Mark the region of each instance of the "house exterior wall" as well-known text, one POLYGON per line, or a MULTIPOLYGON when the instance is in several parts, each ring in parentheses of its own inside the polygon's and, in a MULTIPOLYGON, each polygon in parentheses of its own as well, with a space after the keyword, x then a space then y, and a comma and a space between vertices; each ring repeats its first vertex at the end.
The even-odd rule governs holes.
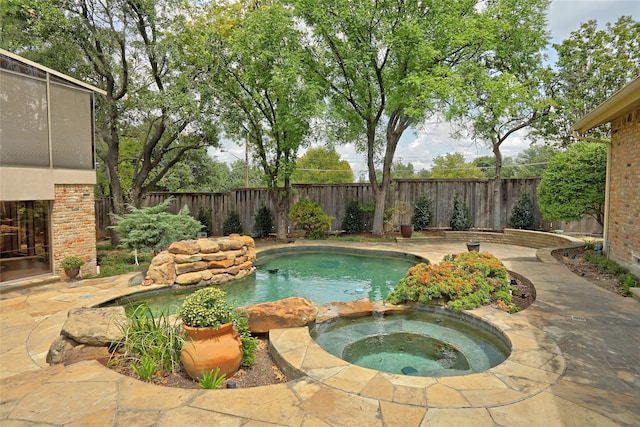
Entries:
POLYGON ((610 196, 607 236, 610 258, 622 265, 628 267, 635 275, 640 275, 640 109, 637 109, 612 121, 612 136, 610 166, 610 196))
POLYGON ((96 257, 95 216, 94 191, 93 185, 62 184, 64 185, 55 185, 55 200, 52 207, 52 242, 54 258, 53 263, 54 274, 63 275, 64 271, 60 266, 61 260, 67 256, 78 256, 85 260, 85 264, 81 269, 81 275, 96 274, 96 257))

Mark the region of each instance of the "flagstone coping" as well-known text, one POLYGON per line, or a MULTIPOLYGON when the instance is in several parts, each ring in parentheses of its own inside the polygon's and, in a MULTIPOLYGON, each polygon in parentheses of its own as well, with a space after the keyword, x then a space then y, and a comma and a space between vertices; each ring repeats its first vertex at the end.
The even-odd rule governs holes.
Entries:
POLYGON ((543 392, 558 382, 565 372, 566 362, 558 346, 544 332, 515 315, 485 307, 471 311, 472 314, 502 331, 511 343, 511 354, 504 362, 484 372, 450 377, 422 377, 398 375, 373 370, 353 365, 325 351, 310 336, 309 329, 305 327, 271 330, 269 336, 270 347, 273 357, 284 372, 291 378, 308 377, 326 386, 346 392, 393 403, 438 408, 483 408, 515 403, 543 392))

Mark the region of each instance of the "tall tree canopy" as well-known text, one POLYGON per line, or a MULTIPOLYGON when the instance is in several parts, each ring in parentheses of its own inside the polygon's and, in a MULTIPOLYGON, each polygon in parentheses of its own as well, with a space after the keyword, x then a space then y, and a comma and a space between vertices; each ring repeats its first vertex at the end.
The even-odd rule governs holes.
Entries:
POLYGON ((464 155, 461 153, 448 153, 443 156, 436 156, 433 160, 434 165, 432 168, 431 178, 481 178, 485 176, 482 170, 477 166, 475 162, 465 162, 464 155))
POLYGON ((214 91, 214 107, 223 124, 225 133, 234 139, 248 142, 248 148, 263 171, 276 217, 278 238, 285 238, 287 231, 287 213, 290 205, 291 181, 299 149, 305 142, 310 130, 310 119, 316 115, 319 102, 319 91, 306 78, 302 63, 301 32, 297 29, 290 11, 274 0, 264 2, 215 4, 205 8, 203 15, 189 24, 184 46, 194 67, 193 73, 209 83, 214 91))
POLYGON ((292 176, 292 183, 300 184, 309 183, 324 183, 329 184, 350 183, 354 182, 354 175, 348 162, 340 159, 340 155, 333 148, 329 149, 321 147, 308 149, 304 155, 297 160, 296 168, 292 176))
POLYGON ((450 97, 456 74, 461 63, 475 56, 482 47, 482 37, 477 37, 480 30, 479 2, 472 0, 454 0, 437 2, 376 0, 288 0, 294 5, 296 14, 301 17, 309 34, 308 51, 313 73, 326 86, 331 117, 342 141, 355 141, 362 152, 366 154, 369 177, 375 196, 375 208, 372 231, 376 234, 383 233, 384 205, 391 177, 391 167, 399 139, 407 128, 422 121, 426 115, 434 112, 440 100, 450 97), (382 165, 381 180, 375 175, 381 161, 382 165))
MULTIPOLYGON (((505 141, 516 132, 532 125, 549 112, 552 100, 545 89, 550 85, 552 72, 543 66, 543 51, 547 44, 546 16, 549 0, 532 0, 524 2, 519 0, 504 0, 495 2, 488 2, 484 13, 487 18, 483 35, 492 47, 484 51, 477 62, 469 62, 466 75, 468 79, 467 91, 460 104, 454 101, 449 113, 459 117, 458 124, 467 129, 473 139, 491 148, 495 158, 495 178, 498 182, 502 177, 503 158, 500 148, 505 141)), ((493 186, 494 217, 493 222, 494 229, 501 229, 504 225, 501 218, 502 186, 498 184, 493 186)))
POLYGON ((17 53, 80 79, 90 82, 106 91, 106 97, 97 96, 97 153, 109 177, 109 192, 113 202, 113 212, 123 214, 127 202, 137 206, 140 202, 140 195, 156 185, 173 165, 177 163, 185 153, 217 142, 211 120, 203 120, 203 97, 193 95, 200 93, 189 73, 185 72, 179 46, 175 42, 175 35, 180 33, 189 14, 189 4, 181 0, 138 1, 132 0, 108 0, 97 2, 89 0, 25 0, 18 2, 2 0, 1 41, 17 53), (128 158, 121 158, 121 144, 124 137, 134 141, 135 149, 128 158), (127 189, 119 173, 122 168, 131 168, 131 181, 127 189))
MULTIPOLYGON (((561 43, 553 46, 558 53, 557 70, 557 82, 554 97, 555 105, 551 113, 545 120, 542 127, 532 135, 543 138, 548 142, 565 146, 574 141, 569 128, 582 117, 594 109, 614 93, 640 74, 640 23, 627 16, 622 16, 614 23, 607 23, 605 29, 598 29, 598 23, 594 20, 588 21, 561 43)), ((591 135, 596 138, 609 139, 609 125, 607 124, 592 131, 591 135)))

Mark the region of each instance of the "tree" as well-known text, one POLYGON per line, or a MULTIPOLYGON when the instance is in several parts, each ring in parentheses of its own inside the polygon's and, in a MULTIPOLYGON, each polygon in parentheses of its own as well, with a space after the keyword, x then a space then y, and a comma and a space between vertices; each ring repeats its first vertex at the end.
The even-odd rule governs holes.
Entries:
POLYGON ((215 92, 215 108, 224 126, 226 134, 235 139, 247 142, 249 149, 263 171, 271 202, 275 211, 278 238, 285 239, 287 232, 287 214, 291 197, 291 178, 299 150, 310 131, 310 121, 316 114, 319 103, 319 90, 306 79, 308 73, 303 70, 300 42, 302 34, 296 27, 290 11, 273 0, 251 4, 246 7, 241 3, 213 5, 202 16, 190 23, 184 46, 194 67, 193 72, 208 82, 215 92))
POLYGON ((543 174, 552 158, 559 153, 559 150, 550 145, 532 145, 516 156, 514 167, 515 177, 520 178, 540 178, 543 174))
POLYGON ((547 115, 551 107, 551 99, 544 89, 551 81, 552 72, 543 66, 544 57, 541 53, 547 44, 546 15, 549 0, 533 0, 525 2, 517 0, 505 0, 498 2, 488 2, 484 15, 494 18, 486 20, 485 34, 493 48, 483 51, 479 61, 470 63, 466 73, 468 77, 467 96, 463 97, 460 106, 454 102, 448 113, 458 116, 458 124, 467 129, 473 139, 489 146, 495 157, 495 184, 493 188, 494 217, 493 222, 494 230, 503 228, 501 216, 501 185, 503 161, 500 147, 512 135, 537 123, 541 117, 547 115))
POLYGON ((175 34, 179 34, 190 13, 187 4, 179 1, 161 0, 156 1, 108 0, 101 2, 86 0, 57 0, 39 1, 24 0, 19 7, 3 8, 2 41, 10 40, 16 52, 104 89, 107 93, 106 97, 96 96, 97 153, 107 173, 113 213, 124 214, 126 202, 138 206, 143 193, 154 187, 173 166, 190 150, 216 144, 215 131, 211 120, 202 120, 204 93, 195 85, 196 81, 186 72, 179 45, 175 41, 175 34), (124 136, 135 141, 136 151, 132 157, 122 159, 120 147, 124 136), (124 164, 128 164, 132 169, 131 186, 126 192, 120 174, 124 164), (18 36, 11 34, 18 29, 29 37, 18 36))
POLYGON ((482 170, 478 168, 474 162, 465 163, 463 153, 448 153, 443 156, 436 156, 433 160, 434 165, 432 168, 431 178, 480 178, 484 177, 482 170))
POLYGON ((574 143, 563 152, 554 157, 545 171, 538 187, 538 203, 544 218, 550 221, 578 221, 587 215, 597 220, 603 226, 607 152, 607 148, 604 144, 594 143, 574 143))
POLYGON ((340 160, 340 156, 333 148, 329 149, 320 147, 318 148, 311 148, 301 157, 296 161, 296 168, 291 178, 292 182, 298 184, 311 183, 322 183, 329 184, 350 183, 354 182, 354 176, 348 161, 340 160))
POLYGON ((413 164, 409 162, 405 165, 401 161, 397 161, 392 164, 391 175, 392 179, 401 179, 412 178, 416 177, 413 164))
POLYGON ((424 117, 436 110, 438 102, 451 96, 459 65, 481 51, 482 37, 477 37, 480 12, 475 1, 453 0, 444 2, 349 0, 318 1, 312 0, 290 0, 309 33, 308 60, 314 74, 327 88, 329 116, 341 142, 355 142, 361 152, 366 153, 369 178, 374 193, 375 207, 372 232, 381 235, 383 231, 385 201, 391 178, 391 168, 398 141, 406 129, 423 121, 424 117), (382 162, 382 178, 375 174, 382 162))
MULTIPOLYGON (((531 136, 544 138, 548 142, 565 146, 575 141, 569 128, 585 115, 594 109, 627 83, 640 74, 640 23, 627 16, 622 16, 613 24, 607 23, 605 29, 598 29, 598 21, 592 20, 582 24, 579 30, 572 32, 568 39, 554 46, 558 56, 557 65, 557 87, 554 95, 555 105, 551 113, 540 128, 531 136)), ((608 123, 590 132, 594 138, 609 139, 608 123)))
POLYGON ((168 212, 169 205, 175 201, 170 198, 160 204, 153 207, 139 209, 131 205, 129 207, 130 212, 123 215, 112 214, 115 225, 111 227, 116 231, 120 242, 120 246, 136 250, 136 256, 135 263, 138 264, 137 251, 142 250, 159 252, 167 248, 172 243, 177 241, 195 238, 202 227, 201 223, 191 216, 187 207, 184 207, 175 215, 168 212))

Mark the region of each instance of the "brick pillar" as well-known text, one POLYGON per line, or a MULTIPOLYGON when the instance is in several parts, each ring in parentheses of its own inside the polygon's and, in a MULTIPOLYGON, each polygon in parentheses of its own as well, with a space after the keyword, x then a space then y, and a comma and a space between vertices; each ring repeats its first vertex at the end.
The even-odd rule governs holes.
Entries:
POLYGON ((81 275, 96 274, 97 257, 96 250, 96 236, 95 213, 94 190, 93 185, 84 185, 66 184, 62 185, 55 185, 55 199, 52 209, 52 247, 54 256, 53 261, 53 273, 59 275, 65 274, 59 263, 64 257, 73 255, 81 257, 86 263, 81 269, 81 275))

